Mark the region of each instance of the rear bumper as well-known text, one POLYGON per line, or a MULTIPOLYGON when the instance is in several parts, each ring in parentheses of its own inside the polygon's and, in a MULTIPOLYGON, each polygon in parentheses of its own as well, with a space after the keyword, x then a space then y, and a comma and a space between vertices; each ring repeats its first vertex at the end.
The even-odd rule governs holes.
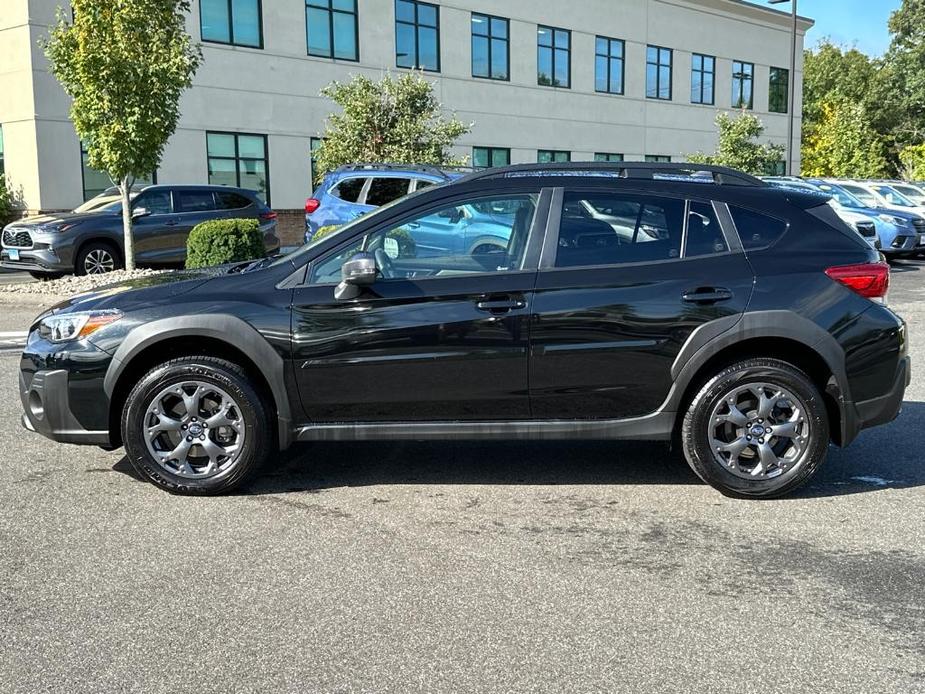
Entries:
POLYGON ((868 400, 845 404, 844 411, 843 436, 842 446, 847 445, 856 438, 859 433, 865 429, 889 423, 895 419, 901 412, 905 391, 911 381, 911 359, 907 355, 898 362, 895 376, 890 390, 884 395, 868 400))

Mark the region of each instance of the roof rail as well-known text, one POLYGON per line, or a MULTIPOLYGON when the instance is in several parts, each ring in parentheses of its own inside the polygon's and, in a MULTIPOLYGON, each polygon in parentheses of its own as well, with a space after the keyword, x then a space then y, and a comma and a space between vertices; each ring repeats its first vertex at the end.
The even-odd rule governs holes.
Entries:
POLYGON ((436 166, 419 164, 405 164, 373 162, 366 162, 339 166, 335 171, 340 172, 370 170, 375 169, 391 171, 409 171, 420 172, 442 177, 447 179, 447 175, 446 170, 451 170, 454 167, 446 167, 445 171, 436 166))
POLYGON ((524 174, 550 172, 566 174, 570 172, 612 172, 624 178, 633 179, 654 179, 660 176, 675 176, 692 177, 704 174, 710 174, 714 184, 729 185, 767 187, 767 183, 756 177, 728 167, 702 164, 657 162, 568 162, 566 163, 549 163, 521 164, 484 170, 468 175, 458 182, 465 182, 524 174))

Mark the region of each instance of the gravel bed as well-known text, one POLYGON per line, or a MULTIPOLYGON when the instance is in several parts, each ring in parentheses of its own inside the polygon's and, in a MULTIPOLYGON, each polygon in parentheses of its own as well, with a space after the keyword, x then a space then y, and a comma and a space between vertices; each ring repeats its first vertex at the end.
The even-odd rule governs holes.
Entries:
POLYGON ((0 294, 19 294, 69 296, 91 291, 97 288, 128 280, 151 276, 166 272, 162 270, 142 269, 131 271, 121 270, 98 275, 76 276, 66 276, 59 279, 47 281, 33 281, 15 284, 8 284, 0 286, 0 294))

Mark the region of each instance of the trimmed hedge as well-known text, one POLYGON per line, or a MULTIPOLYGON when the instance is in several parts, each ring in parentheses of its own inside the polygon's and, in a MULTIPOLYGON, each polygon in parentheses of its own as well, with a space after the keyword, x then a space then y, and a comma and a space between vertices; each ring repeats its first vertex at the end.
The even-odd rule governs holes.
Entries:
POLYGON ((186 267, 191 269, 262 258, 266 255, 264 240, 256 219, 221 219, 207 221, 199 224, 190 232, 187 243, 187 252, 186 267))

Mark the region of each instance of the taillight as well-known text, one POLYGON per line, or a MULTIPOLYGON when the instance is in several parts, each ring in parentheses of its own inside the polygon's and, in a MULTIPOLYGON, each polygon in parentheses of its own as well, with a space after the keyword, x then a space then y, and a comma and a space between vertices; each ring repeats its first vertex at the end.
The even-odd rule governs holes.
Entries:
POLYGON ((261 219, 270 221, 271 220, 276 220, 279 214, 274 211, 268 211, 261 214, 260 217, 261 219))
POLYGON ((871 299, 884 299, 889 289, 890 268, 888 264, 884 262, 829 267, 825 272, 827 276, 847 287, 861 296, 871 299))
POLYGON ((319 208, 321 204, 319 200, 312 198, 306 199, 305 208, 305 214, 311 214, 315 212, 319 208))

